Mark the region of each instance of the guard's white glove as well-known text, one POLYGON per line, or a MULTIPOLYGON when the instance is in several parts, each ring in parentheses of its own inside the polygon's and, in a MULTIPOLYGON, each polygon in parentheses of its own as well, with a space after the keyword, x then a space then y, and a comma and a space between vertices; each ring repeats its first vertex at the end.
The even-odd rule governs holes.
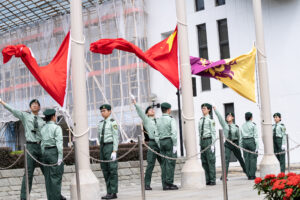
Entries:
POLYGON ((57 165, 60 166, 62 162, 62 159, 58 159, 57 165))
POLYGON ((215 149, 214 145, 213 147, 212 145, 211 148, 212 153, 214 153, 215 149))
POLYGON ((177 151, 177 146, 173 146, 173 153, 174 155, 177 151))
POLYGON ((281 147, 284 152, 286 150, 286 146, 285 145, 281 145, 283 146, 281 147))
POLYGON ((130 93, 130 95, 132 103, 136 104, 135 96, 130 93))
POLYGON ((116 153, 117 152, 112 152, 111 157, 112 160, 115 161, 117 156, 116 153))

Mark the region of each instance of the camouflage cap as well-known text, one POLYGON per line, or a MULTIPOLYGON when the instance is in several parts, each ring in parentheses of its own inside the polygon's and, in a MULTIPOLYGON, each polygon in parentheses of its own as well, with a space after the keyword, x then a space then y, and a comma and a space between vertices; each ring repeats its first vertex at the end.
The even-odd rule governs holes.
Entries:
POLYGON ((281 114, 277 112, 278 113, 274 113, 273 117, 274 119, 277 115, 280 119, 281 118, 281 114))
POLYGON ((99 107, 100 110, 104 109, 111 110, 111 105, 107 104, 104 104, 99 107))
POLYGON ((46 116, 48 116, 55 115, 56 114, 56 110, 54 109, 47 109, 42 113, 46 116))
POLYGON ((161 104, 161 108, 170 109, 171 108, 171 104, 170 104, 166 102, 165 102, 161 104))

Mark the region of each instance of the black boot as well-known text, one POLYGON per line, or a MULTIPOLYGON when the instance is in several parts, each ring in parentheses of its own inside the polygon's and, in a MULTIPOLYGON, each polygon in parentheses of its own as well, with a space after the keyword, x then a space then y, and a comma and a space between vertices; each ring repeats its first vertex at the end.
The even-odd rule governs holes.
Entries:
POLYGON ((146 185, 145 188, 145 190, 152 190, 152 188, 148 185, 146 185))
POLYGON ((60 200, 67 200, 66 197, 65 198, 62 194, 60 200))
POLYGON ((107 197, 111 195, 112 194, 106 194, 106 195, 101 197, 101 199, 109 199, 107 197))
POLYGON ((115 193, 111 194, 110 194, 105 198, 108 199, 117 199, 117 194, 115 193))

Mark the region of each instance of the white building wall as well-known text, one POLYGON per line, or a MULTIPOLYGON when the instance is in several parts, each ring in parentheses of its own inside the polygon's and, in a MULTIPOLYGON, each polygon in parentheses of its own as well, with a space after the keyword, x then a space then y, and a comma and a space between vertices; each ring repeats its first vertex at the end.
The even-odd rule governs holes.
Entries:
MULTIPOLYGON (((270 88, 272 113, 277 112, 281 112, 283 122, 286 126, 290 137, 300 143, 300 128, 297 124, 299 120, 298 115, 300 108, 298 104, 300 101, 300 70, 298 62, 300 41, 298 36, 300 29, 300 1, 294 0, 280 1, 282 0, 263 0, 263 11, 266 46, 266 50, 268 61, 270 88)), ((195 7, 194 0, 187 0, 187 17, 188 23, 190 55, 195 56, 199 56, 198 45, 197 24, 206 23, 209 60, 220 60, 217 20, 227 18, 229 40, 230 54, 232 58, 250 51, 255 40, 254 20, 251 0, 234 0, 226 1, 226 5, 216 7, 214 0, 205 0, 205 10, 195 12, 195 7)), ((236 123, 241 126, 244 122, 244 113, 248 111, 252 112, 254 116, 254 121, 258 126, 259 134, 261 137, 260 124, 260 118, 259 101, 255 103, 243 98, 229 88, 224 89, 219 81, 211 79, 211 91, 201 92, 201 80, 199 76, 197 79, 197 97, 194 97, 195 113, 197 135, 198 135, 197 124, 201 116, 201 104, 207 102, 214 104, 222 114, 224 111, 224 103, 234 103, 234 107, 236 116, 236 123)), ((149 47, 158 42, 162 39, 162 34, 173 30, 176 25, 176 15, 175 0, 146 0, 146 8, 148 15, 147 23, 148 37, 148 45, 149 47)), ((157 94, 159 102, 167 101, 170 102, 175 110, 177 110, 177 103, 176 88, 172 85, 158 72, 152 69, 150 73, 151 87, 151 92, 157 94)), ((291 163, 300 163, 300 157, 296 155, 300 153, 300 148, 291 152, 291 163)), ((260 137, 260 151, 263 152, 263 145, 260 137)), ((216 155, 220 154, 218 142, 216 155)), ((220 158, 217 158, 217 165, 220 165, 220 158)), ((221 128, 217 121, 217 130, 221 128)), ((296 145, 293 141, 291 147, 296 145)))

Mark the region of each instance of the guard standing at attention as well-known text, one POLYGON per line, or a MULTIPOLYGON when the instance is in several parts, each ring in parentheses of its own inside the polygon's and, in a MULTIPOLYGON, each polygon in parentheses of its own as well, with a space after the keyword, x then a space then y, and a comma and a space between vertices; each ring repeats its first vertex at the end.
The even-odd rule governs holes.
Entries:
MULTIPOLYGON (((240 135, 239 126, 235 124, 234 123, 234 113, 226 113, 225 120, 226 118, 226 122, 216 108, 217 107, 213 107, 214 110, 223 129, 223 132, 226 139, 231 141, 238 146, 239 144, 240 139, 240 135)), ((228 171, 231 153, 232 152, 238 160, 242 168, 244 173, 247 174, 244 159, 243 161, 242 155, 240 149, 236 147, 232 144, 227 141, 226 141, 224 145, 225 149, 226 170, 226 175, 228 178, 228 171)))
MULTIPOLYGON (((272 127, 273 129, 273 137, 274 153, 278 153, 282 152, 286 150, 286 130, 285 126, 281 121, 281 114, 279 113, 275 113, 273 116, 275 123, 272 127)), ((285 153, 281 154, 276 154, 276 156, 280 163, 281 172, 285 172, 285 153)))
MULTIPOLYGON (((259 145, 258 142, 258 136, 256 124, 252 122, 253 116, 251 112, 247 112, 246 114, 245 112, 245 117, 246 123, 243 124, 241 130, 240 146, 250 151, 255 152, 256 152, 257 154, 259 145)), ((249 180, 253 180, 257 177, 255 175, 257 168, 257 155, 255 154, 244 151, 244 155, 245 163, 247 174, 249 180)))
POLYGON ((201 117, 199 121, 198 126, 200 141, 200 147, 201 151, 211 145, 211 147, 209 148, 201 154, 201 157, 202 165, 205 171, 206 183, 206 185, 216 185, 216 169, 215 165, 216 161, 215 154, 215 146, 211 144, 215 143, 216 138, 215 121, 211 119, 210 115, 212 111, 212 105, 207 103, 205 103, 201 105, 201 106, 203 117, 201 117))
MULTIPOLYGON (((133 102, 135 106, 137 112, 139 116, 142 120, 143 121, 143 125, 149 137, 149 144, 148 144, 150 148, 159 153, 160 152, 159 143, 159 139, 156 124, 155 111, 153 107, 154 106, 148 106, 144 113, 140 107, 136 104, 136 100, 132 99, 133 102)), ((147 155, 147 166, 145 176, 145 190, 152 190, 151 185, 150 187, 151 182, 152 174, 155 164, 157 158, 158 161, 160 165, 161 163, 161 157, 157 155, 150 150, 148 148, 147 155)))
POLYGON ((46 123, 41 130, 41 146, 43 158, 43 162, 46 164, 53 164, 57 163, 57 166, 48 166, 44 167, 44 173, 46 186, 47 200, 65 200, 66 198, 61 195, 61 188, 62 178, 64 170, 64 165, 62 161, 63 159, 63 138, 62 131, 61 127, 56 124, 56 111, 53 109, 48 109, 43 112, 44 116, 45 114, 45 119, 46 123))
MULTIPOLYGON (((25 134, 27 149, 35 158, 41 161, 42 159, 41 148, 40 144, 41 138, 40 131, 42 127, 43 127, 45 123, 43 119, 42 118, 38 116, 38 114, 40 110, 40 102, 36 99, 31 100, 29 104, 29 106, 31 111, 30 113, 17 110, 11 107, 3 101, 0 98, 0 103, 10 112, 17 118, 21 121, 25 131, 25 134)), ((29 193, 31 190, 34 170, 37 165, 37 164, 29 155, 27 158, 28 169, 28 173, 29 193)), ((21 193, 21 200, 25 200, 27 198, 26 197, 26 196, 25 174, 24 174, 22 182, 21 193)), ((44 173, 44 170, 43 166, 40 166, 42 172, 44 173)))
POLYGON ((118 164, 116 160, 119 141, 118 126, 115 120, 111 116, 111 106, 108 104, 103 104, 100 108, 101 114, 104 119, 99 123, 98 128, 98 137, 100 144, 100 160, 112 160, 112 162, 104 163, 100 163, 101 167, 106 184, 107 194, 101 198, 103 199, 116 199, 118 191, 118 164))
MULTIPOLYGON (((171 105, 165 102, 161 104, 162 116, 158 119, 157 120, 157 127, 159 138, 160 147, 160 151, 162 155, 170 157, 175 157, 173 156, 177 151, 177 135, 176 122, 174 118, 170 116, 171 110, 171 105)), ((162 182, 163 190, 177 190, 178 188, 177 186, 173 184, 174 178, 175 163, 171 160, 166 158, 162 158, 162 162, 161 166, 162 170, 161 177, 162 175, 162 182)))

